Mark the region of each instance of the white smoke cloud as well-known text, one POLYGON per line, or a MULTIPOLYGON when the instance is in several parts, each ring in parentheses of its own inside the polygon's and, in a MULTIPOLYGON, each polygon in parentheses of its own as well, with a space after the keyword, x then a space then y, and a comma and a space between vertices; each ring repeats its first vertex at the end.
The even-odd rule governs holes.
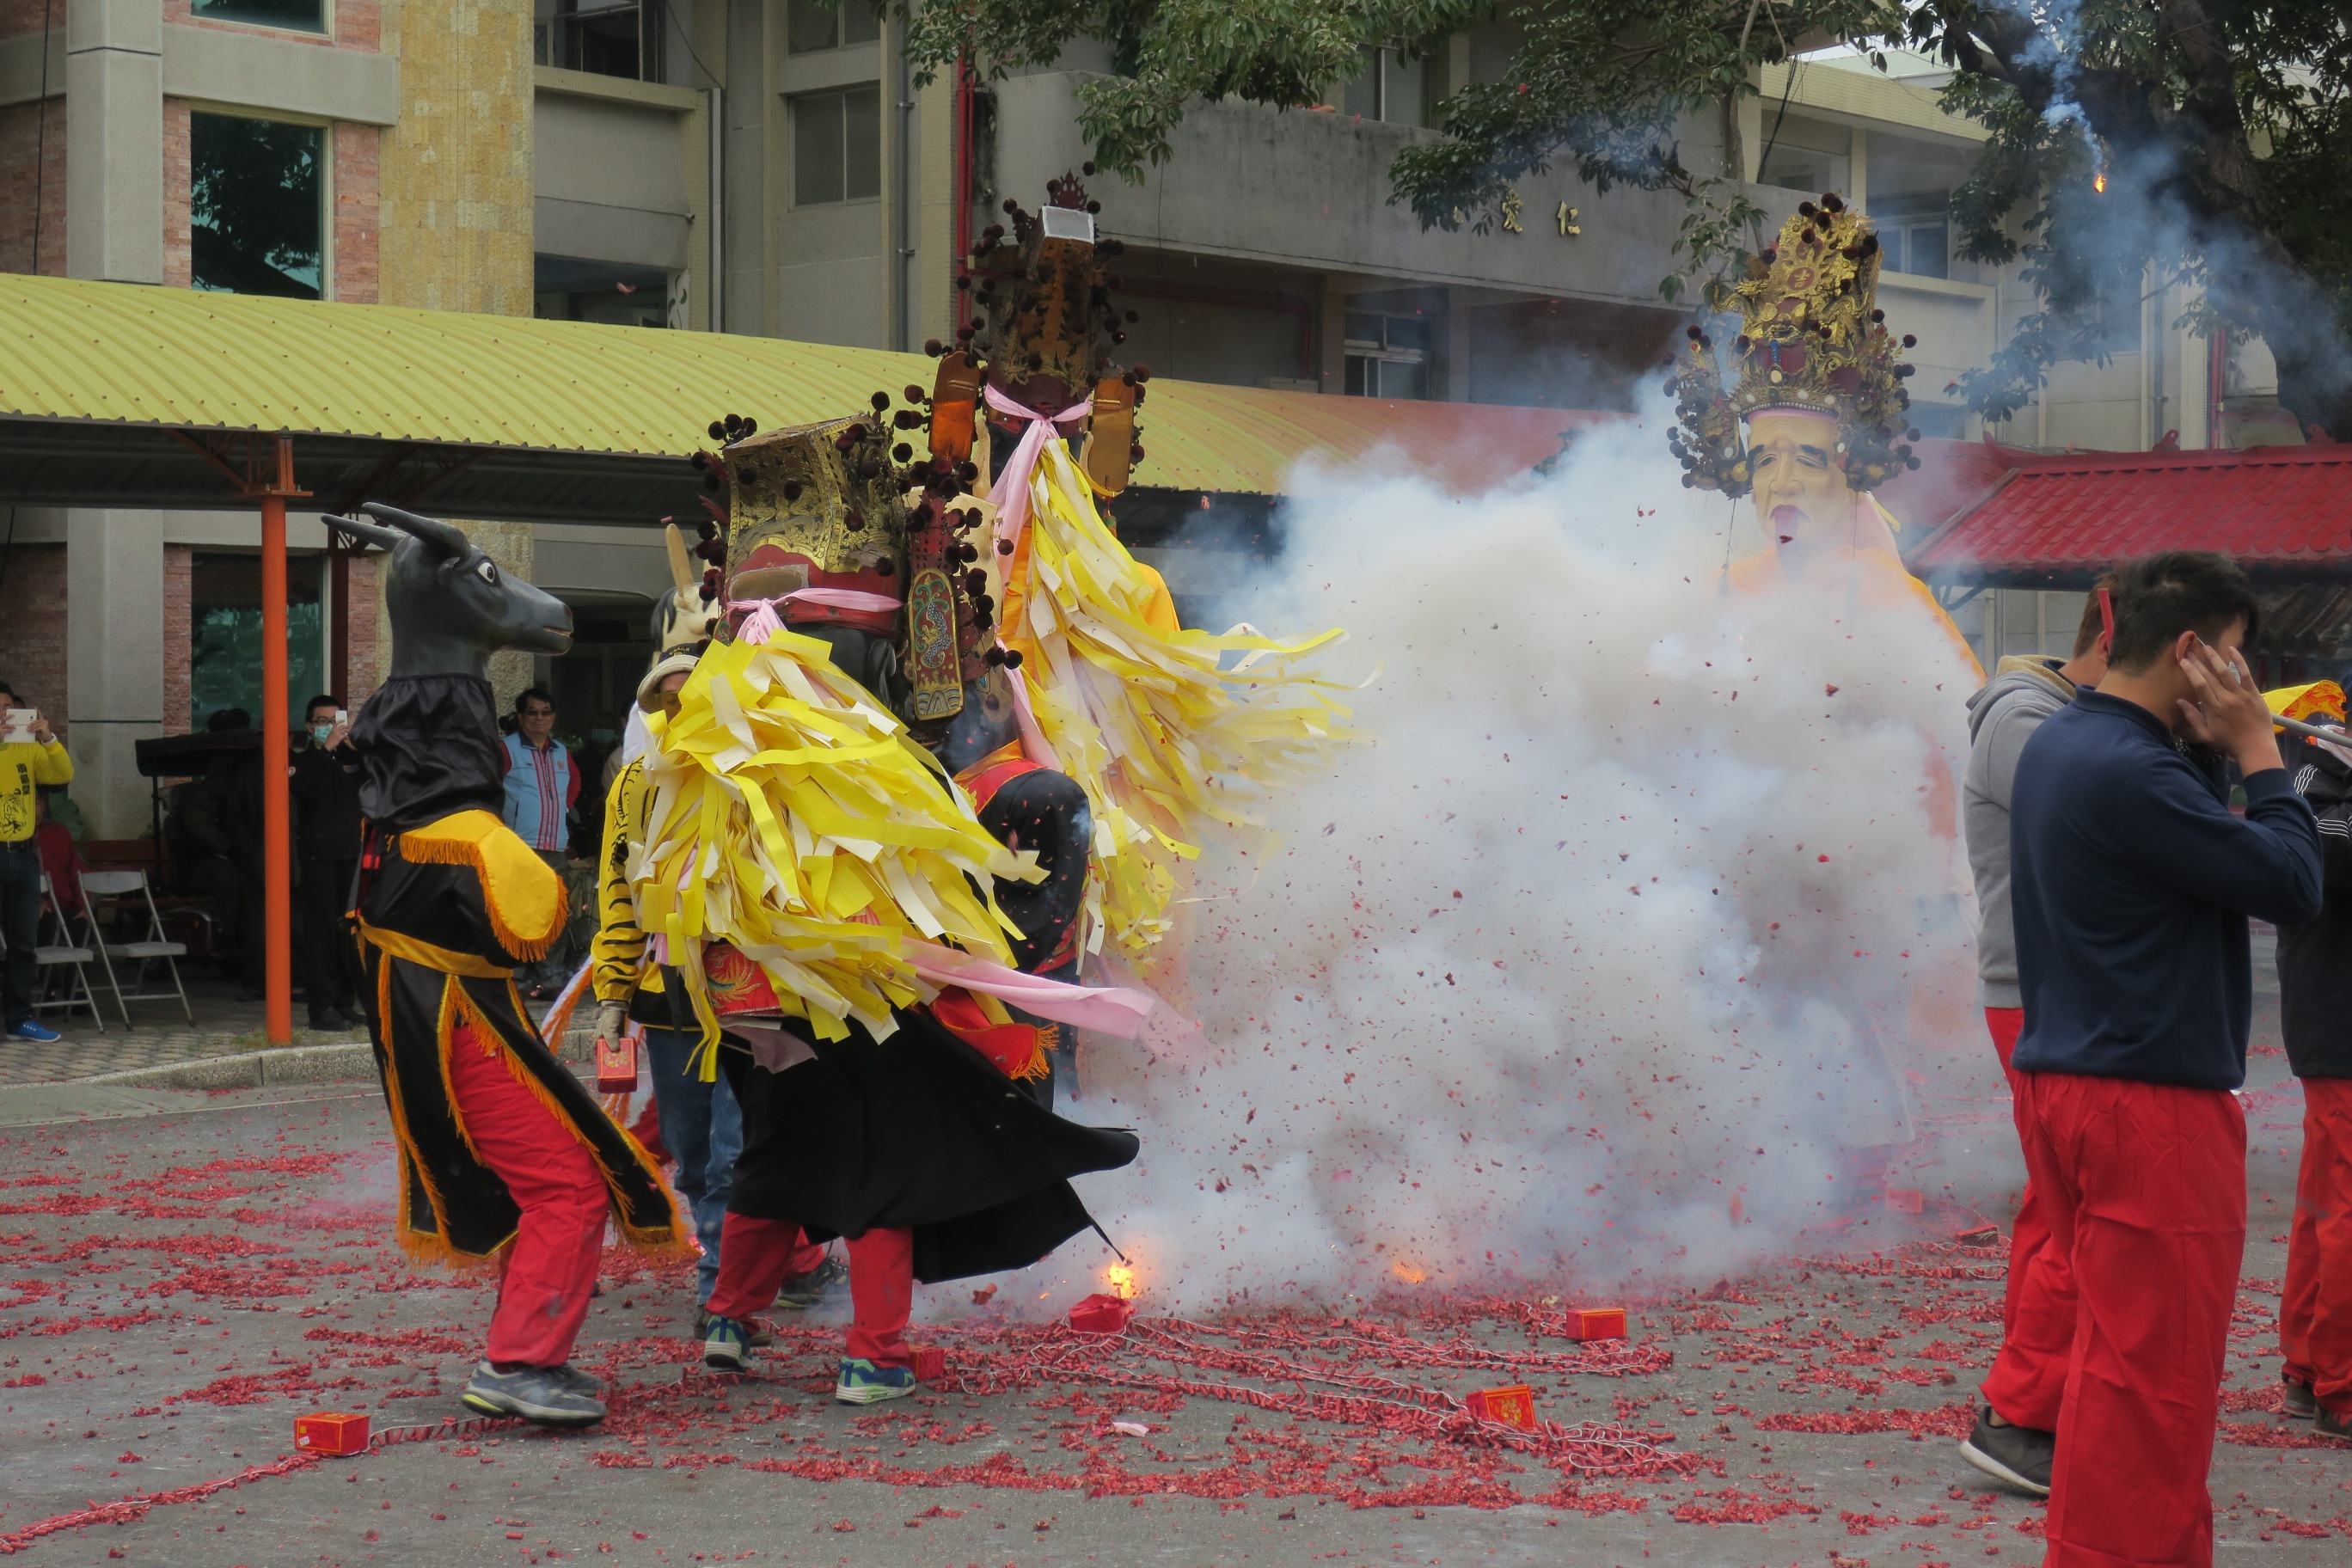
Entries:
MULTIPOLYGON (((1972 1000, 1959 847, 1935 829, 1937 759, 1958 777, 1973 674, 1922 606, 1726 587, 1725 500, 1684 490, 1654 423, 1589 435, 1558 477, 1460 499, 1415 478, 1309 473, 1297 488, 1281 603, 1260 625, 1349 626, 1355 668, 1385 667, 1358 704, 1368 742, 1275 806, 1275 851, 1205 856, 1179 1000, 1203 1026, 1197 1036, 1091 1048, 1078 1120, 1135 1126, 1144 1145, 1137 1165, 1080 1184, 1155 1310, 1363 1295, 1418 1279, 1447 1289, 1705 1279, 1784 1247, 1855 1183, 1843 1150, 1912 1138, 1920 1091, 1996 1081, 1972 1000), (1914 1006, 1920 983, 1944 985, 1941 1018, 1914 1006)), ((1004 1294, 1041 1309, 1099 1287, 1100 1247, 1076 1240, 1004 1294)))

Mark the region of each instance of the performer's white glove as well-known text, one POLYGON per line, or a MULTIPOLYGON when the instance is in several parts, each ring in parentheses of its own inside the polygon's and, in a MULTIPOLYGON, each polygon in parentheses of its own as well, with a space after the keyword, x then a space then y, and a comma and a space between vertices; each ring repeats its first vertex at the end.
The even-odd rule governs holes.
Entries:
POLYGON ((603 1042, 617 1042, 625 1036, 627 1015, 626 1005, 616 1002, 601 1003, 598 1010, 596 1030, 598 1039, 603 1042))

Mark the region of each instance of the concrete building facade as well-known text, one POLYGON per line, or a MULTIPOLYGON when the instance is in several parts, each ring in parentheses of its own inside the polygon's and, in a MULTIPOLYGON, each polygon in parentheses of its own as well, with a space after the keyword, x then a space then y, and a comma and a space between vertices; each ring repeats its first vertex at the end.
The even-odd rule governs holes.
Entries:
MULTIPOLYGON (((0 0, 0 270, 913 350, 957 325, 959 254, 1008 196, 1034 207, 1048 179, 1085 162, 1075 97, 1111 59, 1097 45, 1004 78, 913 86, 895 23, 859 0, 0 0)), ((1281 112, 1239 102, 1192 105, 1168 161, 1138 185, 1097 177, 1102 232, 1126 242, 1120 294, 1139 314, 1125 353, 1164 375, 1329 395, 1630 408, 1684 317, 1659 298, 1685 209, 1673 194, 1591 190, 1564 166, 1522 180, 1501 224, 1426 231, 1388 197, 1397 153, 1431 137, 1431 105, 1466 82, 1499 80, 1516 39, 1497 22, 1416 59, 1379 49, 1317 110, 1281 112)), ((134 836, 149 811, 130 742, 196 724, 238 694, 243 576, 258 538, 250 512, 18 511, 0 549, 0 670, 63 722, 85 781, 75 793, 102 837, 134 836)), ((1834 187, 1873 212, 1890 249, 1881 303, 1918 339, 1917 422, 1934 436, 1981 434, 1950 389, 2034 304, 2014 273, 1958 258, 1948 209, 1981 132, 1937 109, 1931 63, 1897 58, 1891 77, 1829 53, 1764 75, 1727 135, 1702 118, 1685 127, 1681 156, 1696 170, 1733 166, 1771 211, 1834 187)), ((2231 354, 2173 327, 2187 300, 2163 290, 2117 305, 2105 362, 2064 366, 1999 435, 2016 446, 2146 447, 2173 430, 2188 447, 2298 438, 2278 414, 2259 344, 2231 354)), ((501 668, 502 687, 551 680, 571 730, 623 701, 641 655, 643 610, 664 574, 652 535, 614 528, 494 526, 494 553, 573 603, 582 651, 552 667, 501 668)), ((372 579, 323 560, 324 534, 296 514, 296 637, 319 643, 294 665, 355 703, 375 682, 372 579), (326 668, 340 580, 348 670, 326 668)), ((2050 645, 2073 620, 2062 595, 1984 595, 1961 613, 1984 656, 2050 645)))

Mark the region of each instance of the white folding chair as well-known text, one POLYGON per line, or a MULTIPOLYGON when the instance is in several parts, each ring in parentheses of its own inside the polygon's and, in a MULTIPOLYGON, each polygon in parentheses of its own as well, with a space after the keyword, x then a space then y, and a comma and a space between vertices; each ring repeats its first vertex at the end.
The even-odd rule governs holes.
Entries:
POLYGON ((137 869, 83 872, 79 879, 88 917, 86 935, 95 947, 127 1028, 134 1027, 127 1006, 130 1001, 177 999, 189 1024, 194 1025, 193 1014, 176 967, 176 958, 187 955, 187 945, 167 938, 145 871, 137 869), (100 899, 128 899, 135 893, 144 903, 150 920, 144 938, 127 942, 107 941, 98 921, 96 901, 100 899), (134 988, 144 984, 152 962, 163 961, 174 988, 170 991, 145 992, 134 988), (137 961, 132 993, 122 992, 113 960, 137 961))
POLYGON ((45 942, 37 936, 36 961, 37 976, 34 1013, 53 1009, 68 1010, 87 1007, 100 1034, 105 1033, 101 1015, 87 976, 87 966, 96 954, 88 942, 87 903, 84 942, 78 944, 72 937, 68 921, 56 898, 50 879, 45 872, 40 879, 42 924, 50 928, 56 940, 45 942), (71 966, 78 996, 73 990, 58 999, 42 999, 48 987, 49 972, 59 966, 71 966))

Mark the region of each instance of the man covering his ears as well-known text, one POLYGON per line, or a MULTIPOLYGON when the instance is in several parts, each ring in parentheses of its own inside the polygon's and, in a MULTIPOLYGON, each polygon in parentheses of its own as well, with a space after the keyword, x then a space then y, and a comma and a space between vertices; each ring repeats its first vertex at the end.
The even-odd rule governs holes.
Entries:
POLYGON ((2020 1425, 2055 1429, 2045 1568, 2210 1564, 2213 1513, 2207 1489, 2221 1376, 2246 1228, 2245 1121, 2231 1091, 2242 1082, 2252 1005, 2249 915, 2291 927, 2320 910, 2322 858, 2315 818, 2282 766, 2269 709, 2239 648, 2254 633, 2259 608, 2245 574, 2221 556, 2182 551, 2126 565, 2112 594, 2115 629, 2106 677, 2041 726, 2021 753, 2011 800, 2012 900, 2024 1024, 2012 1060, 2028 1172, 2078 1303, 2063 1376, 2054 1407, 2010 1414, 2020 1425), (2246 795, 2242 819, 2228 806, 2225 760, 2235 760, 2246 795))

